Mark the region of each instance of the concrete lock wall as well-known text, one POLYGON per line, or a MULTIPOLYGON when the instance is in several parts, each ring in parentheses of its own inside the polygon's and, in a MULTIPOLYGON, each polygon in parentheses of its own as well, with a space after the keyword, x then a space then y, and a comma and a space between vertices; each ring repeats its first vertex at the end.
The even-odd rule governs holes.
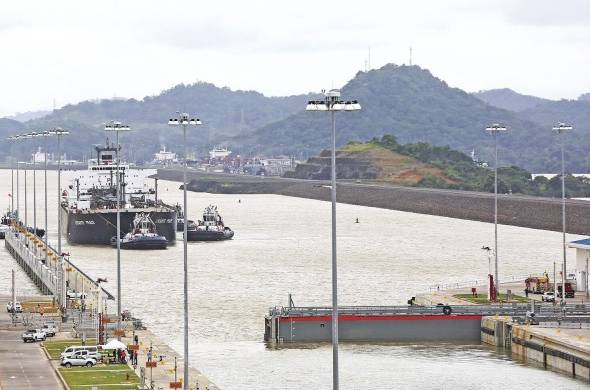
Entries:
MULTIPOLYGON (((401 342, 412 341, 480 341, 481 315, 446 315, 430 316, 341 316, 339 322, 339 339, 343 341, 397 341, 401 342)), ((331 341, 331 316, 321 316, 319 317, 281 317, 279 325, 279 341, 292 342, 331 341)))
POLYGON ((527 360, 543 363, 545 367, 555 369, 574 376, 590 380, 590 355, 586 352, 579 350, 575 347, 542 335, 536 334, 534 327, 515 325, 512 329, 512 340, 511 349, 512 353, 519 355, 527 360))

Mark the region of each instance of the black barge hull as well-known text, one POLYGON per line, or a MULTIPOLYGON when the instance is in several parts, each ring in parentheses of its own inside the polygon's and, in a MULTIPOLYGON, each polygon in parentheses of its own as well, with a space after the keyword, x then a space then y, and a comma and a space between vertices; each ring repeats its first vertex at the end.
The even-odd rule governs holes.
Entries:
MULTIPOLYGON (((63 228, 63 232, 69 243, 78 244, 110 245, 112 236, 116 236, 117 216, 116 210, 80 211, 67 209, 63 207, 60 210, 60 216, 63 228)), ((131 231, 133 226, 133 221, 137 213, 144 212, 149 212, 159 234, 167 238, 168 244, 173 244, 176 240, 176 228, 177 222, 175 210, 159 208, 153 211, 146 209, 123 209, 120 213, 120 223, 122 236, 131 231)))

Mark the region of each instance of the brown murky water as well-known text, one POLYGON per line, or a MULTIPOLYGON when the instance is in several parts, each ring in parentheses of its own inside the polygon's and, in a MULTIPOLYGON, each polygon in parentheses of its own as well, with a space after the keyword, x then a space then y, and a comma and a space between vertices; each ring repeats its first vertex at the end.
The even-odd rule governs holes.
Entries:
MULTIPOLYGON (((269 306, 286 304, 287 294, 291 292, 297 305, 330 305, 330 206, 326 202, 269 195, 218 195, 189 193, 189 217, 195 220, 209 202, 218 205, 226 223, 236 231, 235 239, 227 242, 189 244, 190 362, 225 390, 331 388, 331 346, 320 345, 297 348, 267 349, 263 342, 263 318, 269 306)), ((486 278, 488 266, 487 258, 480 248, 493 243, 493 226, 489 224, 349 205, 338 205, 340 303, 350 305, 360 304, 373 305, 403 304, 409 297, 435 283, 486 278)), ((342 389, 495 389, 514 389, 540 385, 544 388, 577 389, 587 388, 587 384, 555 373, 513 361, 505 354, 481 345, 401 345, 342 344, 340 357, 342 389)), ((174 348, 182 352, 182 242, 164 251, 122 251, 123 308, 128 308, 174 348)), ((552 269, 552 262, 560 258, 561 234, 529 229, 500 226, 500 275, 518 275, 552 269)), ((116 251, 107 247, 70 246, 64 243, 74 262, 91 275, 108 278, 107 289, 116 294, 116 251)), ((5 251, 0 251, 0 293, 9 292, 9 270, 14 264, 5 251)), ((180 202, 183 196, 176 183, 160 182, 160 197, 171 203, 180 202)), ((49 214, 50 240, 56 241, 56 207, 52 207, 49 214)), ((0 171, 0 187, 4 194, 10 192, 10 171, 0 171)), ((50 172, 50 204, 56 204, 56 173, 50 172)), ((19 272, 19 292, 33 291, 35 287, 19 272)), ((39 191, 38 205, 42 205, 42 195, 39 191)), ((38 186, 43 185, 39 174, 38 186)))

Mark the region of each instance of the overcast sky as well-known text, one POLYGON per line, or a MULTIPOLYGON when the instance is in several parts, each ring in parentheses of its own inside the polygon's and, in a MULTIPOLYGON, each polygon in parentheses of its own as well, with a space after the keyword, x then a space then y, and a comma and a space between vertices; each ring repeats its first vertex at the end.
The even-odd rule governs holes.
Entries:
POLYGON ((269 95, 295 94, 341 86, 363 68, 371 46, 371 68, 388 63, 407 63, 411 45, 414 62, 456 87, 471 91, 509 86, 520 92, 550 98, 575 98, 583 92, 590 92, 590 0, 536 0, 326 1, 263 1, 249 0, 183 1, 37 0, 4 1, 0 13, 0 44, 2 69, 0 73, 0 116, 29 110, 50 109, 55 98, 57 106, 88 99, 118 96, 139 98, 155 94, 176 84, 205 81, 235 89, 254 89, 269 95))

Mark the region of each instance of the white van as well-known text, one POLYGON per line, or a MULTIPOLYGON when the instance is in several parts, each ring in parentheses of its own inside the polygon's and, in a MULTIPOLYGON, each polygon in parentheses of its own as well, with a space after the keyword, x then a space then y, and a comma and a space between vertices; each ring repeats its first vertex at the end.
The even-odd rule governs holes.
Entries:
POLYGON ((75 352, 82 351, 86 351, 86 355, 93 358, 97 359, 97 360, 101 358, 101 354, 98 351, 98 350, 97 346, 83 346, 79 345, 77 346, 70 346, 65 349, 60 355, 61 359, 65 358, 69 358, 72 357, 75 352))

